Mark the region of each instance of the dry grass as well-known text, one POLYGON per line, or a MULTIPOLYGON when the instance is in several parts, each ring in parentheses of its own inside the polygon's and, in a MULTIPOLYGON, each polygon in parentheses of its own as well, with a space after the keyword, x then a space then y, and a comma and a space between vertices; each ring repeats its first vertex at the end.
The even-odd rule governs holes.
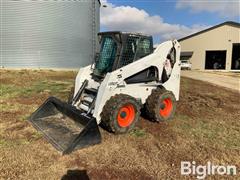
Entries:
MULTIPOLYGON (((193 160, 200 164, 206 164, 208 160, 215 164, 230 164, 237 165, 240 169, 240 120, 239 122, 240 109, 239 94, 214 86, 199 81, 183 78, 181 84, 181 99, 178 104, 176 115, 173 121, 161 123, 153 123, 147 120, 142 119, 135 130, 129 134, 117 136, 111 134, 101 129, 103 142, 99 145, 93 146, 73 153, 67 156, 62 156, 49 144, 43 139, 41 135, 33 129, 26 119, 48 96, 54 95, 66 101, 68 93, 77 72, 44 71, 37 71, 23 70, 17 71, 1 70, 1 110, 0 133, 0 179, 60 179, 64 176, 65 179, 71 179, 74 177, 82 178, 87 176, 91 179, 180 179, 184 178, 180 174, 180 162, 193 160)), ((221 177, 215 176, 215 179, 231 177, 221 177)))

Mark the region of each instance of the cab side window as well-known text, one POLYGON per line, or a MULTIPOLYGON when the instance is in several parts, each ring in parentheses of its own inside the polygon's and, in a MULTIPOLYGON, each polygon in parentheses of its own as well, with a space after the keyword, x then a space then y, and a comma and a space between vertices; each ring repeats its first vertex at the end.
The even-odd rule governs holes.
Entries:
POLYGON ((137 50, 137 47, 139 39, 138 37, 130 36, 127 38, 126 45, 125 47, 124 47, 120 63, 120 67, 122 67, 128 64, 133 62, 134 60, 135 55, 137 50))
POLYGON ((152 53, 153 50, 151 40, 147 38, 144 38, 140 39, 140 40, 138 44, 137 52, 136 53, 135 60, 137 60, 146 56, 152 53))

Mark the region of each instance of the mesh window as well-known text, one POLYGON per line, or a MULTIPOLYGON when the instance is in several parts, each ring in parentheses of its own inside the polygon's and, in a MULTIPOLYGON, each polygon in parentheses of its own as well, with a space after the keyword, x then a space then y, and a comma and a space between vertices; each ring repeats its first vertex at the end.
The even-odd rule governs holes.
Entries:
POLYGON ((113 37, 105 37, 102 41, 100 53, 99 58, 96 64, 96 69, 101 73, 105 73, 111 71, 115 58, 117 49, 117 43, 111 38, 113 37))
POLYGON ((136 52, 138 43, 139 37, 132 37, 130 35, 127 39, 126 46, 124 47, 120 63, 120 67, 121 67, 133 62, 136 52))
POLYGON ((138 45, 137 53, 136 56, 136 60, 142 58, 151 53, 151 43, 149 39, 141 39, 138 45))

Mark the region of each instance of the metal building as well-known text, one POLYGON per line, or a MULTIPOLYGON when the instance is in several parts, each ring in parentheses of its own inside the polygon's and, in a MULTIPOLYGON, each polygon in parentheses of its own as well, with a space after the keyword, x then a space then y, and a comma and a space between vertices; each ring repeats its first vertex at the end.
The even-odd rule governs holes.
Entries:
POLYGON ((1 31, 0 36, 1 46, 0 50, 1 56, 1 66, 6 67, 19 67, 52 68, 77 68, 91 63, 96 49, 97 34, 99 31, 99 16, 100 2, 97 0, 34 0, 1 0, 0 9, 1 7, 1 31))
POLYGON ((192 64, 192 69, 205 70, 229 70, 240 71, 240 23, 228 21, 215 26, 214 26, 181 39, 179 41, 181 45, 181 60, 189 60, 192 64))

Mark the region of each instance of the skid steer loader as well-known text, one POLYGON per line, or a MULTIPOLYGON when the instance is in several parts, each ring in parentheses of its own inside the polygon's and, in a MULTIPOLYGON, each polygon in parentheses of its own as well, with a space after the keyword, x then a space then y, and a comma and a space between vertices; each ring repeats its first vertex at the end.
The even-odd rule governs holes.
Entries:
POLYGON ((176 40, 163 42, 155 50, 153 47, 153 41, 151 36, 136 33, 116 32, 103 32, 98 34, 100 45, 100 49, 91 65, 81 68, 76 76, 73 98, 67 103, 61 101, 53 96, 48 99, 30 116, 29 120, 35 128, 41 131, 49 142, 58 150, 65 154, 71 153, 72 151, 92 145, 97 144, 101 142, 101 136, 98 126, 101 122, 102 127, 113 133, 119 134, 128 132, 133 129, 140 116, 140 110, 143 108, 151 120, 159 122, 171 119, 173 117, 176 107, 176 102, 179 98, 180 74, 180 45, 176 40))

